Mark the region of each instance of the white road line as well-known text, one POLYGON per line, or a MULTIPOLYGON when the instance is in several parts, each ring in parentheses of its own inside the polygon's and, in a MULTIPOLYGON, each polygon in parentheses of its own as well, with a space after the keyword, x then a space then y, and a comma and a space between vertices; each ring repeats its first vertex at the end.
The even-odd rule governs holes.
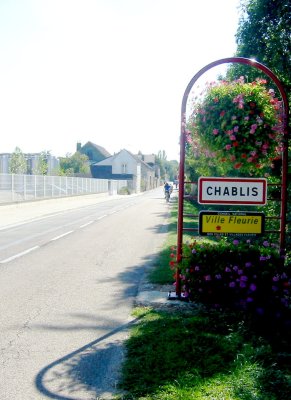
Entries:
POLYGON ((80 228, 83 228, 93 223, 95 221, 90 221, 80 226, 80 228))
POLYGON ((107 215, 106 213, 105 215, 103 215, 97 218, 97 220, 100 220, 108 216, 107 215))
POLYGON ((27 254, 39 248, 41 246, 37 246, 33 247, 22 252, 8 258, 1 261, 0 262, 2 264, 7 263, 17 258, 22 257, 22 256, 27 254))
POLYGON ((55 237, 51 239, 51 241, 55 241, 74 232, 73 230, 71 231, 69 231, 65 233, 55 237))

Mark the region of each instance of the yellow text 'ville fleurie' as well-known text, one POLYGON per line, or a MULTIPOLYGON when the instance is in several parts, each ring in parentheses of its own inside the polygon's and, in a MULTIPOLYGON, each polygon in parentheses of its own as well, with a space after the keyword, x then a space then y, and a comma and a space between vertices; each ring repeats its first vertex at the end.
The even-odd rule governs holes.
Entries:
POLYGON ((253 234, 257 235, 262 234, 263 226, 263 214, 247 215, 232 215, 204 213, 202 212, 200 216, 200 230, 202 234, 208 233, 219 234, 253 234))

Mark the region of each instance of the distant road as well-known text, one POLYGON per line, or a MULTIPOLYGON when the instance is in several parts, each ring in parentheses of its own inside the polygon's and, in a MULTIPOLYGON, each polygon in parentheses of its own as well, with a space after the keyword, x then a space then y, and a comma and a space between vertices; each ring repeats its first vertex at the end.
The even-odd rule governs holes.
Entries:
POLYGON ((118 372, 123 356, 123 341, 127 334, 128 325, 132 319, 130 315, 140 280, 145 270, 151 263, 161 247, 166 235, 169 206, 164 201, 162 188, 137 196, 124 196, 93 204, 88 204, 69 210, 56 210, 37 217, 32 213, 31 221, 14 222, 2 227, 0 234, 0 340, 1 347, 0 390, 0 400, 79 399, 112 398, 118 378, 118 372))

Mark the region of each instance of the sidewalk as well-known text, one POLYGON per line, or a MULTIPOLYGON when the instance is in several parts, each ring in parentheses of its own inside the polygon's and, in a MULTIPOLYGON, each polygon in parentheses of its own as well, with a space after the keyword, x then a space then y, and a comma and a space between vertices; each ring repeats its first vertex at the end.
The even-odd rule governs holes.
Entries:
POLYGON ((119 195, 108 195, 108 193, 103 193, 99 194, 85 195, 80 196, 56 198, 26 202, 20 202, 11 204, 0 204, 0 230, 16 225, 24 223, 31 219, 35 219, 47 216, 51 214, 89 205, 111 200, 114 198, 119 198, 123 196, 119 195))

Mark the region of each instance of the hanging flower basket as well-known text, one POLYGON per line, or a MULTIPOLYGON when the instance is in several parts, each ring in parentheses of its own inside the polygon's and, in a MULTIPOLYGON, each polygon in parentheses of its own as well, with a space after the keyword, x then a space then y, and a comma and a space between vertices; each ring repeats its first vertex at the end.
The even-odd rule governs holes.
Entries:
POLYGON ((260 174, 268 168, 272 167, 274 160, 281 157, 282 122, 280 114, 281 108, 281 102, 276 98, 273 90, 268 90, 265 85, 267 81, 259 79, 251 83, 245 83, 242 77, 238 81, 232 82, 223 81, 209 85, 206 89, 203 99, 195 105, 194 110, 189 120, 188 143, 193 146, 193 151, 201 156, 204 161, 208 159, 222 166, 225 173, 236 170, 242 174, 253 175, 260 174))

